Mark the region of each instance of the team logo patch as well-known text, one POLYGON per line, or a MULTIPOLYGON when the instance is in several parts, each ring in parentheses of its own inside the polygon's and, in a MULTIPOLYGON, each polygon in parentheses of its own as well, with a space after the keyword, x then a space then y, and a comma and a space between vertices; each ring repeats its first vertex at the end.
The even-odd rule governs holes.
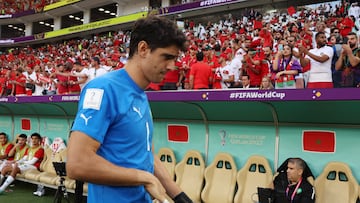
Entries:
POLYGON ((100 110, 100 108, 102 101, 104 91, 103 89, 91 88, 89 89, 87 89, 85 95, 83 103, 83 109, 91 109, 100 110))

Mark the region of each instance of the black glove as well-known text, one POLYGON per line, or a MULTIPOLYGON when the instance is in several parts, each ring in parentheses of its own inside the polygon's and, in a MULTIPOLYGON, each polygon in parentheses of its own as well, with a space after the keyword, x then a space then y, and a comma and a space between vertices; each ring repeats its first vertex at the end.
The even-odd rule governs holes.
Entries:
POLYGON ((174 198, 173 199, 175 203, 193 203, 193 201, 183 192, 182 192, 179 194, 174 198))

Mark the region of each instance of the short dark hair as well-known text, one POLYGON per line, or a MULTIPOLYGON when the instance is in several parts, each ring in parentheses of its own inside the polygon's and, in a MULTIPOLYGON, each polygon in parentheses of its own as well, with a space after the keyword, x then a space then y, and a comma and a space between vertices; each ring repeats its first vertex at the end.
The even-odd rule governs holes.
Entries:
POLYGON ((185 46, 186 38, 183 32, 177 28, 176 24, 172 21, 168 19, 161 17, 151 15, 147 17, 137 20, 131 33, 130 43, 129 48, 130 48, 129 55, 129 59, 138 51, 137 48, 139 42, 144 41, 148 44, 151 50, 152 51, 158 48, 163 48, 168 47, 172 45, 176 46, 182 50, 185 50, 185 46))
POLYGON ((319 35, 323 34, 324 35, 326 34, 323 32, 318 32, 319 33, 316 33, 315 37, 316 39, 319 35))
POLYGON ((22 133, 22 134, 19 135, 18 138, 23 138, 27 139, 27 135, 22 133))
POLYGON ((355 36, 356 40, 358 38, 357 34, 354 32, 350 32, 346 35, 349 36, 355 36))
POLYGON ((33 133, 32 135, 31 133, 31 138, 36 137, 40 139, 41 139, 41 135, 38 133, 33 133))
POLYGON ((250 75, 246 74, 242 74, 241 77, 247 77, 250 81, 250 75))
POLYGON ((219 44, 215 44, 214 46, 214 50, 217 52, 221 51, 221 46, 219 44))
POLYGON ((6 139, 8 139, 7 134, 4 132, 0 132, 0 135, 4 135, 6 139))
POLYGON ((96 61, 99 65, 100 64, 100 60, 99 57, 95 56, 91 58, 93 59, 92 60, 96 61))
POLYGON ((203 52, 198 52, 196 55, 197 62, 198 61, 202 61, 204 57, 204 56, 203 52))

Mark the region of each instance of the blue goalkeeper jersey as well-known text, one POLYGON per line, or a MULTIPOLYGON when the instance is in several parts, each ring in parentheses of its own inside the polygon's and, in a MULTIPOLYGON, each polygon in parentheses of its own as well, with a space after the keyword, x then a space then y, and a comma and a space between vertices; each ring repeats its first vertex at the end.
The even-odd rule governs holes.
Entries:
MULTIPOLYGON (((152 173, 154 172, 154 161, 152 151, 152 138, 153 126, 152 117, 147 97, 144 91, 130 78, 125 69, 110 72, 89 82, 83 89, 81 94, 77 114, 71 131, 81 131, 101 143, 98 154, 114 164, 123 167, 140 169, 152 173)), ((117 203, 121 202, 132 203, 151 203, 151 198, 143 186, 119 187, 94 184, 89 183, 88 192, 88 203, 117 203)))

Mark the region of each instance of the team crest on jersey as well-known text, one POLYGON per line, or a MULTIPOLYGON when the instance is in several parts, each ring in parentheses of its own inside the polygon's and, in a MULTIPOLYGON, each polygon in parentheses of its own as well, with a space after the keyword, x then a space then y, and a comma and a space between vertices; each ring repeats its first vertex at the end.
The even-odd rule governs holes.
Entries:
POLYGON ((91 109, 100 110, 100 108, 102 101, 104 91, 103 89, 93 88, 88 88, 90 89, 86 89, 86 92, 84 97, 83 106, 84 109, 91 109))

